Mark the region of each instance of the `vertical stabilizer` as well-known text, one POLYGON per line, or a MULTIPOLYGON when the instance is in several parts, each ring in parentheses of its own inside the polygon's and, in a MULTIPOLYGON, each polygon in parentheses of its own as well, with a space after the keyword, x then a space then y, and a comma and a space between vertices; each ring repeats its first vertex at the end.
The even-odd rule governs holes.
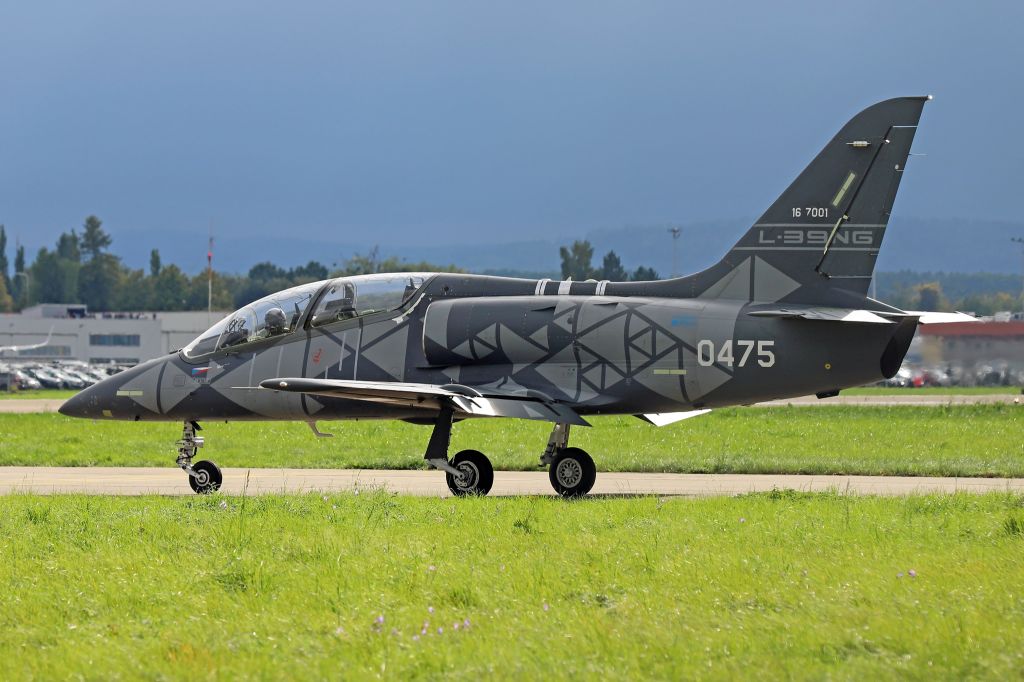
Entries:
POLYGON ((905 97, 883 101, 865 109, 847 123, 717 265, 694 276, 663 283, 677 295, 765 302, 784 301, 843 304, 865 297, 924 104, 931 97, 905 97))

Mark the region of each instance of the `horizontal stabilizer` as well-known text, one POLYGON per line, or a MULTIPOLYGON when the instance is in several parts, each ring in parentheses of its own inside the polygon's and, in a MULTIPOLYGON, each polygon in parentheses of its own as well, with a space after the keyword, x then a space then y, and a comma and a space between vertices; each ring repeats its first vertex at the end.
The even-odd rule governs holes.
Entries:
POLYGON ((919 324, 932 324, 949 323, 972 322, 978 322, 978 319, 965 313, 957 312, 948 313, 944 312, 907 311, 907 316, 918 317, 919 324))
POLYGON ((450 404, 461 416, 500 417, 518 418, 590 426, 587 422, 568 406, 536 396, 514 395, 498 391, 453 385, 438 386, 430 384, 299 378, 276 378, 260 382, 261 389, 291 392, 320 396, 434 410, 439 410, 443 404, 450 404))
POLYGON ((669 413, 657 413, 641 414, 635 415, 637 418, 659 427, 667 425, 683 420, 709 413, 712 409, 700 409, 688 411, 669 413))
POLYGON ((757 317, 767 317, 857 323, 886 324, 892 324, 893 320, 886 319, 875 312, 864 310, 822 307, 813 307, 809 308, 788 308, 769 310, 760 310, 750 311, 749 315, 757 317))
POLYGON ((977 318, 965 313, 957 312, 897 311, 872 311, 866 310, 823 307, 794 307, 788 308, 751 310, 748 314, 754 317, 761 317, 861 323, 891 324, 905 318, 917 318, 919 324, 928 324, 970 322, 977 322, 977 318))

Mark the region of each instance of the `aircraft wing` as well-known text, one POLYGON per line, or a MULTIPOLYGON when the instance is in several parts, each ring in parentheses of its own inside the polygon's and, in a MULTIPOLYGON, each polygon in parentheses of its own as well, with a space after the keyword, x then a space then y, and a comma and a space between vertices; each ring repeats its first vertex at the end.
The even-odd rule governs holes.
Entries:
POLYGON ((463 416, 508 417, 590 426, 587 422, 568 406, 537 396, 514 395, 490 389, 480 389, 454 384, 439 386, 430 384, 301 378, 275 378, 260 382, 261 389, 303 393, 312 395, 428 409, 439 409, 443 402, 448 402, 463 416))

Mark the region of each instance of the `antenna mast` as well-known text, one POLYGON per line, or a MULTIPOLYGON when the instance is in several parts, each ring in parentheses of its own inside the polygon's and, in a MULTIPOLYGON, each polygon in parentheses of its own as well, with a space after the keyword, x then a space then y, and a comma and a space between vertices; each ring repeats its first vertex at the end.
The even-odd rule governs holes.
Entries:
POLYGON ((207 252, 208 268, 208 324, 212 324, 212 255, 214 242, 212 228, 212 219, 209 226, 208 253, 207 252))

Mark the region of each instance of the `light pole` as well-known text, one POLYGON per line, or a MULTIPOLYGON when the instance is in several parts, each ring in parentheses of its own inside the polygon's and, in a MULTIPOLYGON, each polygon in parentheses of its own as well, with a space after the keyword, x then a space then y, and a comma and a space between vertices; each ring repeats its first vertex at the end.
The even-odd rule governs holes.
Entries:
POLYGON ((681 228, 677 227, 672 227, 667 230, 672 236, 673 243, 672 252, 672 277, 678 277, 677 258, 677 248, 678 240, 681 234, 681 228))
POLYGON ((208 261, 207 276, 208 274, 208 324, 212 324, 212 278, 213 274, 212 265, 212 261, 214 241, 212 230, 212 221, 211 219, 209 230, 208 251, 207 255, 208 261))
MULTIPOLYGON (((1017 243, 1021 245, 1022 261, 1022 265, 1024 265, 1024 238, 1018 237, 1011 237, 1011 242, 1017 243)), ((1022 291, 1021 293, 1022 309, 1024 309, 1024 268, 1022 268, 1022 291)))
POLYGON ((29 298, 30 280, 30 276, 27 272, 22 271, 13 273, 15 278, 20 277, 25 277, 25 287, 22 298, 23 308, 27 305, 29 298))

